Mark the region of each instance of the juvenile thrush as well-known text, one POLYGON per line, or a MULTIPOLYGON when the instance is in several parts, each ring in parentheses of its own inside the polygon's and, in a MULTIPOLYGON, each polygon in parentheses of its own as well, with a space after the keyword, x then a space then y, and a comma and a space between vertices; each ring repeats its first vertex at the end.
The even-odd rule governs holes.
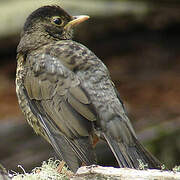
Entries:
POLYGON ((17 62, 16 85, 16 90, 20 107, 25 117, 36 133, 42 136, 52 145, 58 156, 64 160, 72 171, 76 172, 82 163, 86 165, 96 164, 96 157, 93 148, 94 137, 99 137, 105 140, 110 147, 120 167, 139 168, 139 160, 148 165, 149 168, 159 168, 160 162, 147 151, 140 143, 126 114, 118 93, 111 79, 107 68, 98 57, 85 46, 72 40, 73 34, 73 27, 89 18, 88 16, 71 16, 58 6, 43 6, 33 12, 26 20, 17 49, 17 62))

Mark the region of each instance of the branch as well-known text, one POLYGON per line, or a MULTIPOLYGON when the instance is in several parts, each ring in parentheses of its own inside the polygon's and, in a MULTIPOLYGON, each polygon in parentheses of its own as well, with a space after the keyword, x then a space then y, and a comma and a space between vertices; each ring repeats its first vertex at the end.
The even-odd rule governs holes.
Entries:
POLYGON ((110 179, 113 180, 118 180, 116 179, 123 180, 147 180, 153 179, 160 180, 168 180, 172 179, 175 180, 179 180, 180 178, 180 172, 167 171, 155 170, 149 170, 151 169, 145 170, 138 170, 126 168, 116 168, 110 167, 95 166, 91 166, 87 167, 80 167, 76 174, 71 180, 89 180, 99 178, 97 179, 104 180, 110 179))
POLYGON ((114 180, 141 180, 149 180, 153 179, 160 180, 168 180, 172 179, 175 180, 179 180, 180 178, 180 166, 178 166, 173 170, 175 171, 170 171, 154 170, 156 169, 150 170, 151 169, 144 170, 140 170, 125 168, 121 168, 105 167, 94 165, 90 166, 86 166, 79 168, 76 174, 74 174, 70 171, 64 165, 63 169, 61 165, 62 162, 58 161, 59 160, 54 161, 51 159, 49 159, 48 162, 43 162, 42 166, 40 167, 36 167, 31 173, 17 174, 11 179, 14 180, 39 180, 37 179, 46 180, 50 179, 53 180, 95 180, 93 179, 105 180, 109 179, 114 180), (61 170, 59 173, 59 166, 61 166, 61 170))

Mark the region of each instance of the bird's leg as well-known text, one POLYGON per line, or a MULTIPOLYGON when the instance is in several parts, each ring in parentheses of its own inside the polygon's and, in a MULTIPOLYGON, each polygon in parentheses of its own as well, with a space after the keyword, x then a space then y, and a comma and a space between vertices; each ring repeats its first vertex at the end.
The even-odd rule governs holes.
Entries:
POLYGON ((63 168, 65 164, 66 163, 62 160, 58 166, 57 168, 57 172, 61 173, 63 168))
POLYGON ((94 149, 99 140, 99 137, 95 134, 93 134, 93 138, 92 143, 94 149))

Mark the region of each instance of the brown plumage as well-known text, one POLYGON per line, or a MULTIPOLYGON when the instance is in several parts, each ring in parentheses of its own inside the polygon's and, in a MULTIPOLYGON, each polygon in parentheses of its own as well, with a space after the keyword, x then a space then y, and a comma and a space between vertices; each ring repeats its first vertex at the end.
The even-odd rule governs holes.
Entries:
POLYGON ((144 148, 137 139, 132 126, 124 110, 123 105, 111 79, 107 68, 97 56, 86 47, 72 40, 72 30, 74 26, 89 18, 86 16, 71 16, 58 6, 45 6, 36 10, 27 18, 21 35, 21 39, 17 49, 17 62, 16 89, 20 107, 28 122, 33 128, 36 133, 41 135, 52 145, 58 156, 64 160, 72 171, 76 171, 81 164, 91 165, 96 163, 96 157, 93 150, 94 137, 99 136, 106 140, 117 160, 120 167, 138 168, 139 164, 138 158, 144 163, 148 163, 149 168, 158 168, 161 163, 157 160, 148 152, 144 148))

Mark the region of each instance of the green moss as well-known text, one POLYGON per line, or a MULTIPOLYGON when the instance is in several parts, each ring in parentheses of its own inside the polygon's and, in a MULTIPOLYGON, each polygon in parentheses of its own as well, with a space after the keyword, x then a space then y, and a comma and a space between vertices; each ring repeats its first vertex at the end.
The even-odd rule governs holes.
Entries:
POLYGON ((139 170, 144 170, 148 168, 148 164, 144 164, 141 159, 138 159, 139 165, 139 170))
POLYGON ((172 170, 175 172, 180 172, 180 166, 175 166, 172 170))
POLYGON ((67 180, 70 178, 68 177, 69 171, 66 169, 68 168, 64 166, 60 174, 57 170, 57 168, 60 163, 60 161, 58 160, 54 161, 51 159, 50 158, 47 162, 43 162, 41 167, 37 167, 34 169, 33 169, 31 173, 26 173, 26 172, 23 174, 15 174, 12 180, 67 180))

